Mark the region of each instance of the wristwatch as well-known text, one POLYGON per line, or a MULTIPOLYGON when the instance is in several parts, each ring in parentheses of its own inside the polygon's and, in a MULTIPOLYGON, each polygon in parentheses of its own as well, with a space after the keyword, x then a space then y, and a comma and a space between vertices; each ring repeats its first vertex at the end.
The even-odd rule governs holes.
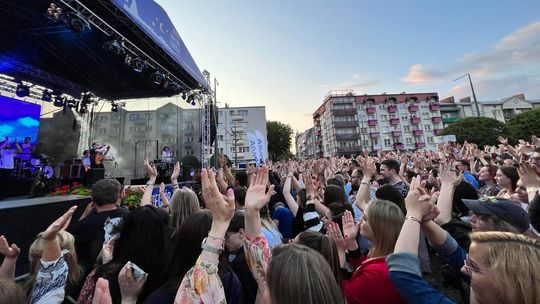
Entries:
POLYGON ((208 237, 204 238, 201 244, 201 249, 218 255, 222 253, 224 251, 223 242, 221 248, 216 248, 206 244, 207 238, 208 237))
POLYGON ((146 184, 146 186, 152 186, 156 183, 148 181, 146 184))

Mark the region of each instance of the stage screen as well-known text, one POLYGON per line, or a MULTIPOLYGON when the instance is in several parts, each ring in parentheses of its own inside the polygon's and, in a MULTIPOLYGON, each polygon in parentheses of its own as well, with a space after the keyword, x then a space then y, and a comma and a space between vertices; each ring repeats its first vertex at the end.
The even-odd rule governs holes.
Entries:
POLYGON ((20 144, 23 142, 25 137, 31 137, 31 142, 33 145, 37 143, 38 131, 39 130, 41 106, 37 104, 30 103, 4 96, 0 96, 0 141, 4 141, 6 136, 9 137, 10 143, 16 138, 20 144))

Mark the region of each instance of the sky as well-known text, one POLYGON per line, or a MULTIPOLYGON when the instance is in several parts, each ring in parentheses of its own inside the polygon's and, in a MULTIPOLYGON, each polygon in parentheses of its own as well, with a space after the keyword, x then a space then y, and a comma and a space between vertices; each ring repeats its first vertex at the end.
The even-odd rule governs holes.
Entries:
MULTIPOLYGON (((472 95, 467 79, 453 80, 467 73, 471 75, 478 101, 489 101, 524 93, 527 99, 540 99, 540 1, 510 1, 466 0, 444 1, 396 0, 392 1, 344 0, 327 1, 319 0, 258 1, 236 0, 221 1, 213 0, 182 1, 176 0, 155 0, 166 10, 200 70, 208 70, 218 80, 217 97, 222 107, 226 103, 232 106, 266 106, 267 120, 277 120, 291 125, 295 131, 303 131, 312 126, 312 115, 330 90, 352 89, 359 94, 438 92, 440 99, 453 96, 457 99, 472 95)), ((127 110, 145 110, 158 107, 169 101, 187 106, 177 97, 169 100, 163 99, 128 103, 127 110)))

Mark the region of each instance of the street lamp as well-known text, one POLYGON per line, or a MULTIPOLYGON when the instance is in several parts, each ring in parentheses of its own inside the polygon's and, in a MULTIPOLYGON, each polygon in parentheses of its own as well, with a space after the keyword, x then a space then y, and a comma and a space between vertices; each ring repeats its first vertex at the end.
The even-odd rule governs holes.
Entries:
POLYGON ((473 97, 473 98, 475 105, 477 113, 477 117, 480 117, 480 112, 477 99, 475 93, 471 78, 469 73, 466 74, 458 78, 453 80, 454 82, 466 76, 468 76, 469 81, 473 97))

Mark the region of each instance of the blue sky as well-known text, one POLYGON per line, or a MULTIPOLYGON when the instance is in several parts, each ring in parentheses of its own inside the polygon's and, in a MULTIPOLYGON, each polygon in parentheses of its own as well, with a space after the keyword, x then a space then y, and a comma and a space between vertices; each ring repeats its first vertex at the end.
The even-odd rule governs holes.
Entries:
POLYGON ((311 126, 311 116, 329 90, 350 88, 360 93, 438 92, 441 98, 454 95, 457 99, 471 94, 466 79, 456 82, 451 81, 467 72, 472 75, 478 100, 494 100, 525 92, 527 99, 540 99, 540 1, 351 1, 298 0, 294 1, 196 1, 156 0, 164 7, 201 70, 206 69, 219 80, 218 99, 233 106, 266 105, 267 119, 282 121, 301 131, 311 126))

